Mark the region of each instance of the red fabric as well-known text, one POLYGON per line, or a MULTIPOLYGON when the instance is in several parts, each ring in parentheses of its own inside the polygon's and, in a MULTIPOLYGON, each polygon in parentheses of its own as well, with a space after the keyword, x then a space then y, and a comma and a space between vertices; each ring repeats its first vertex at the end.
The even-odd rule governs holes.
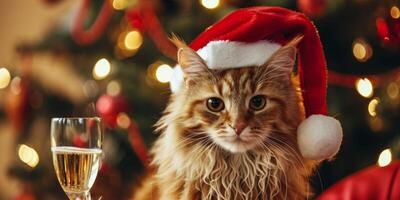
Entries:
POLYGON ((313 114, 327 114, 326 99, 327 75, 326 62, 319 36, 313 24, 304 14, 278 7, 251 7, 237 10, 228 15, 215 24, 197 37, 190 45, 196 51, 205 46, 208 42, 218 40, 225 40, 251 43, 261 40, 267 40, 283 44, 289 41, 296 36, 300 35, 304 36, 298 47, 299 52, 298 57, 298 71, 300 78, 306 112, 307 117, 313 114))
POLYGON ((339 182, 330 188, 317 198, 317 200, 400 200, 400 162, 395 162, 390 165, 385 167, 373 166, 352 175, 339 182))
POLYGON ((84 25, 88 15, 91 2, 91 0, 84 0, 79 10, 71 27, 71 31, 72 37, 78 44, 83 45, 87 45, 91 44, 99 39, 101 35, 104 31, 106 27, 112 16, 113 10, 110 1, 104 1, 100 12, 92 26, 88 30, 84 30, 84 25))

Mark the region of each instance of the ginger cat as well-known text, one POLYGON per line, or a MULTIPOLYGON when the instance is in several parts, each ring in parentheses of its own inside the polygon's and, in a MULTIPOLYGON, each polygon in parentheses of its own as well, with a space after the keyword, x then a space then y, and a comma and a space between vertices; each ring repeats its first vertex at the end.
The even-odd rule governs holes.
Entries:
POLYGON ((317 163, 303 158, 299 151, 296 139, 296 129, 304 117, 300 94, 292 70, 295 62, 296 46, 301 39, 297 37, 286 45, 280 48, 264 65, 223 70, 212 70, 207 67, 203 59, 183 42, 175 38, 172 40, 178 48, 178 63, 182 68, 185 83, 177 93, 172 94, 164 114, 155 126, 160 135, 151 152, 153 159, 151 165, 154 170, 143 181, 141 186, 135 192, 134 200, 198 200, 202 199, 219 200, 225 200, 286 199, 291 200, 308 198, 312 192, 309 183, 309 177, 317 163))

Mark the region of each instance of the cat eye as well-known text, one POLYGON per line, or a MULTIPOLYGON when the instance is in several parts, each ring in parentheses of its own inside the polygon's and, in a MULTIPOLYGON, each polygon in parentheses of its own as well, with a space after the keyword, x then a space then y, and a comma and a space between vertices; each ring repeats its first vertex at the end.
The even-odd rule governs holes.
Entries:
POLYGON ((249 105, 250 109, 257 111, 263 109, 266 105, 266 100, 265 96, 259 95, 255 96, 250 99, 249 105))
POLYGON ((209 98, 206 103, 208 109, 213 112, 218 112, 223 110, 224 108, 224 103, 220 98, 212 97, 213 98, 209 98))

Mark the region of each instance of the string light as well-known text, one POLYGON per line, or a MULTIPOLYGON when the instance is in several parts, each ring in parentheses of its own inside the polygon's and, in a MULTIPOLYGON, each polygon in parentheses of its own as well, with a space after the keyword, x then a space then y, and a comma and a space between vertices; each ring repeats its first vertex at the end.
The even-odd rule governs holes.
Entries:
POLYGON ((5 68, 3 67, 4 68, 0 68, 0 89, 6 88, 9 85, 11 78, 10 72, 5 68))
POLYGON ((11 92, 15 95, 19 95, 21 91, 21 78, 19 77, 14 77, 11 82, 10 84, 10 88, 11 92))
POLYGON ((129 57, 135 55, 143 43, 143 37, 140 31, 139 31, 135 29, 130 29, 126 31, 124 31, 119 33, 117 40, 117 44, 115 47, 114 51, 116 55, 116 57, 121 59, 129 57))
POLYGON ((129 32, 125 35, 124 44, 125 48, 128 50, 135 50, 139 49, 143 42, 143 38, 140 32, 136 30, 133 30, 129 32))
POLYGON ((390 149, 386 149, 382 151, 379 156, 378 160, 378 164, 380 167, 384 167, 390 164, 392 160, 392 153, 390 149))
POLYGON ((173 71, 171 67, 172 66, 170 66, 166 64, 162 64, 157 67, 155 75, 157 80, 162 83, 166 83, 169 82, 172 76, 173 71))
POLYGON ((24 144, 22 144, 21 146, 20 144, 18 151, 18 155, 22 162, 23 162, 29 166, 33 168, 36 167, 39 162, 39 157, 37 152, 32 148, 24 144))
POLYGON ((97 83, 95 82, 97 81, 91 80, 87 80, 89 81, 85 81, 85 83, 83 85, 83 92, 85 96, 89 98, 93 98, 97 96, 99 92, 99 87, 97 83))
POLYGON ((397 98, 399 94, 399 87, 397 83, 396 82, 392 82, 388 85, 387 89, 387 93, 390 98, 393 99, 397 98))
POLYGON ((380 102, 378 98, 373 98, 375 99, 372 99, 368 105, 368 111, 370 115, 374 117, 375 116, 377 115, 376 108, 377 106, 380 102))
POLYGON ((372 55, 372 50, 371 46, 364 40, 362 39, 358 39, 353 42, 353 54, 356 59, 361 62, 364 62, 368 60, 372 55))
POLYGON ((96 107, 99 113, 108 113, 112 112, 113 108, 113 101, 112 97, 103 95, 97 100, 96 107))
POLYGON ((126 0, 113 0, 112 5, 114 9, 118 10, 122 10, 126 8, 128 4, 128 1, 126 0))
POLYGON ((112 5, 115 10, 123 10, 137 3, 137 0, 113 0, 112 5))
POLYGON ((373 87, 371 81, 367 78, 361 78, 363 79, 358 79, 356 82, 356 88, 359 94, 364 97, 368 98, 372 96, 373 94, 373 87))
POLYGON ((200 2, 202 6, 208 9, 214 9, 218 7, 220 3, 220 0, 201 0, 200 2))
POLYGON ((398 7, 397 6, 393 6, 390 10, 390 14, 392 18, 396 19, 400 18, 400 11, 398 7))
POLYGON ((104 58, 103 58, 99 60, 98 60, 95 65, 93 69, 93 76, 96 80, 100 80, 103 79, 109 75, 111 70, 111 66, 108 60, 104 58))
POLYGON ((130 118, 129 117, 126 113, 122 112, 123 113, 119 113, 116 120, 118 126, 124 129, 126 129, 130 126, 131 122, 130 118))
POLYGON ((121 84, 117 81, 113 80, 115 81, 110 81, 107 85, 107 94, 113 96, 117 96, 121 91, 121 84))

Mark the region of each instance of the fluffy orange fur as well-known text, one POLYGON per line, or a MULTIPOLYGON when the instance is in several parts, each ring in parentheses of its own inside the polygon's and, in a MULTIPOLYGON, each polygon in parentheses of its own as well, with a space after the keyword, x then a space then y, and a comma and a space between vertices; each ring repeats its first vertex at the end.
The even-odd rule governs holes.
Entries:
POLYGON ((216 200, 291 199, 306 199, 311 193, 309 178, 316 163, 305 159, 300 154, 296 140, 296 129, 304 117, 299 92, 292 70, 295 61, 296 47, 301 38, 297 38, 279 49, 263 66, 255 67, 247 67, 223 70, 210 70, 198 55, 181 41, 175 38, 174 42, 178 48, 178 61, 184 73, 185 85, 176 93, 171 95, 171 99, 162 117, 155 126, 160 135, 151 151, 153 159, 152 164, 154 171, 143 180, 142 187, 136 190, 134 199, 191 200, 209 199, 216 200), (261 110, 254 111, 249 108, 249 100, 256 95, 262 95, 266 100, 266 106, 261 110), (208 109, 206 103, 210 97, 218 97, 224 102, 224 109, 218 112, 213 112, 208 109), (229 134, 233 131, 229 127, 238 121, 247 125, 240 136, 229 134))

